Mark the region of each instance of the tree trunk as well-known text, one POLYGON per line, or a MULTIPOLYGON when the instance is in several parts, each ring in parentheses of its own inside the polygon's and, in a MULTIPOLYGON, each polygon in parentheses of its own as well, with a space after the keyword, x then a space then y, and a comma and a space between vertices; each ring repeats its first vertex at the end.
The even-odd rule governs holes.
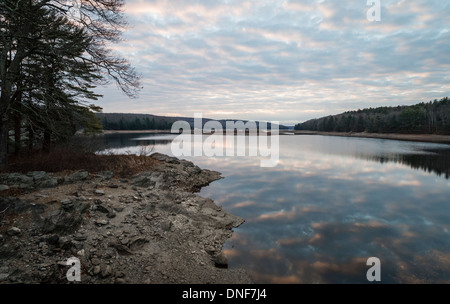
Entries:
POLYGON ((8 164, 8 138, 9 132, 8 127, 8 123, 5 119, 0 119, 0 169, 6 169, 8 164))
POLYGON ((8 107, 12 104, 11 96, 13 96, 13 85, 17 78, 20 72, 20 65, 23 59, 27 56, 23 44, 18 44, 16 52, 13 59, 8 58, 8 48, 5 47, 0 54, 0 79, 2 86, 1 85, 0 102, 0 168, 4 169, 7 167, 9 130, 8 123, 10 117, 8 117, 8 107))
MULTIPOLYGON (((8 162, 8 152, 9 130, 7 112, 8 105, 10 101, 10 91, 11 87, 10 82, 1 79, 2 83, 1 91, 0 96, 0 169, 6 169, 8 162)), ((1 65, 4 62, 0 62, 1 65)))
POLYGON ((51 132, 49 130, 45 130, 44 132, 43 145, 43 151, 47 153, 51 152, 50 151, 51 139, 51 132))
POLYGON ((9 131, 8 118, 6 113, 10 95, 7 89, 5 84, 1 89, 0 102, 0 169, 6 169, 8 164, 8 151, 9 131))
POLYGON ((34 132, 30 122, 28 125, 28 148, 29 152, 32 152, 34 147, 34 132))
POLYGON ((21 115, 18 113, 14 115, 14 153, 15 155, 19 155, 21 148, 21 115))

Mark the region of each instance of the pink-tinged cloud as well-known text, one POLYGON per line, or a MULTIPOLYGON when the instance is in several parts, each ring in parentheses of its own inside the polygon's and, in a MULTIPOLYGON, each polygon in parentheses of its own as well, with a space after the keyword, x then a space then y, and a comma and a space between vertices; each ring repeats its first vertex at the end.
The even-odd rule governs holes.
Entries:
POLYGON ((450 95, 448 69, 450 65, 450 23, 448 19, 450 4, 445 1, 381 1, 381 22, 368 22, 366 14, 369 7, 365 2, 304 0, 292 1, 215 1, 197 0, 191 1, 127 0, 124 9, 130 25, 124 36, 124 41, 114 46, 114 50, 128 59, 143 76, 143 88, 137 100, 130 100, 108 87, 97 89, 106 97, 98 103, 107 112, 134 112, 160 114, 177 113, 181 116, 192 116, 194 112, 208 113, 214 118, 228 118, 262 120, 274 120, 286 123, 293 123, 316 117, 359 108, 416 103, 450 95))

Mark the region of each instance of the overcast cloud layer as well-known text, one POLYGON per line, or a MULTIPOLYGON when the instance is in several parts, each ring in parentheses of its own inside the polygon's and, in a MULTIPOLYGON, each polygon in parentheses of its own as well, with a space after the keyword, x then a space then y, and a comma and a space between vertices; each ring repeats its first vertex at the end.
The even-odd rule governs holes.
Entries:
POLYGON ((416 103, 450 95, 450 2, 441 0, 381 0, 381 22, 372 22, 367 19, 367 11, 374 5, 367 5, 367 0, 299 0, 295 1, 181 0, 126 0, 125 10, 130 26, 123 36, 125 41, 113 47, 122 56, 127 57, 142 76, 143 87, 137 99, 129 99, 113 86, 97 90, 105 96, 98 104, 107 112, 145 113, 164 115, 193 116, 197 111, 210 118, 231 118, 276 121, 291 124, 313 118, 359 108, 416 103))

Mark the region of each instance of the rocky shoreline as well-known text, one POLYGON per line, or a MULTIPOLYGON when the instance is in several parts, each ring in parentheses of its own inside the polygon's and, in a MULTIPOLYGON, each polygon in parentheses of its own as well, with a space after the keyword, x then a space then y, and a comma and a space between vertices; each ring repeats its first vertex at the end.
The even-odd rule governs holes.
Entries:
POLYGON ((222 251, 223 244, 233 233, 232 229, 242 224, 245 220, 226 212, 210 199, 201 197, 197 193, 201 188, 222 177, 219 172, 201 169, 188 161, 156 153, 150 156, 156 162, 149 170, 125 179, 118 177, 112 170, 94 174, 83 171, 60 173, 51 173, 36 171, 25 174, 15 173, 0 173, 0 283, 21 284, 48 283, 52 284, 69 283, 66 276, 69 269, 67 259, 77 257, 81 263, 80 284, 111 284, 115 283, 142 284, 244 284, 253 282, 245 270, 227 268, 227 260, 222 251))

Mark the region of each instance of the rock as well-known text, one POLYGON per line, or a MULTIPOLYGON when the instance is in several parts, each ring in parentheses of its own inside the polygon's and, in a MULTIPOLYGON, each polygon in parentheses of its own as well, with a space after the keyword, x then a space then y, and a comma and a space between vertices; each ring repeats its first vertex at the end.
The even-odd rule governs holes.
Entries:
POLYGON ((47 243, 51 245, 55 245, 58 244, 59 238, 59 236, 57 235, 53 235, 48 238, 47 239, 47 243))
POLYGON ((12 228, 8 229, 7 234, 11 236, 16 236, 21 234, 21 230, 19 228, 15 227, 10 227, 12 228))
POLYGON ((62 208, 67 209, 69 209, 73 207, 73 201, 67 198, 62 200, 61 201, 62 208))
POLYGON ((125 208, 123 206, 119 205, 116 205, 113 207, 114 211, 118 212, 122 212, 125 208))
POLYGON ((102 178, 102 182, 104 180, 108 180, 112 179, 115 175, 116 174, 112 171, 102 171, 97 174, 97 176, 102 178))
POLYGON ((58 186, 62 181, 62 179, 59 179, 47 177, 46 179, 38 181, 36 184, 36 187, 43 188, 52 188, 58 186))
POLYGON ((116 252, 111 248, 105 248, 105 251, 103 255, 103 258, 107 259, 111 259, 115 257, 116 256, 116 252))
POLYGON ((17 250, 15 250, 14 245, 13 247, 10 243, 6 243, 1 246, 0 247, 0 260, 5 259, 11 258, 13 257, 17 258, 17 250))
POLYGON ((94 194, 98 196, 102 196, 106 194, 105 193, 104 190, 96 190, 95 189, 94 194))
POLYGON ((125 273, 121 271, 116 271, 116 275, 115 273, 116 278, 124 278, 125 277, 125 273))
POLYGON ((28 172, 26 175, 34 179, 35 180, 43 179, 47 177, 47 173, 44 171, 30 171, 32 172, 28 172))
POLYGON ((61 267, 66 267, 67 265, 67 261, 58 261, 56 264, 61 267))
POLYGON ((138 237, 129 242, 129 247, 131 251, 135 251, 141 249, 145 244, 149 242, 148 239, 147 239, 143 237, 138 237))
POLYGON ((133 254, 128 247, 123 245, 119 243, 112 243, 108 246, 114 247, 117 251, 119 254, 124 255, 131 255, 133 254))
POLYGON ((107 220, 102 219, 98 219, 94 222, 99 226, 104 226, 109 224, 109 221, 107 220))
POLYGON ((1 184, 0 187, 0 191, 5 191, 10 189, 11 188, 7 185, 1 184))
MULTIPOLYGON (((31 213, 36 216, 41 213, 43 213, 46 208, 43 204, 39 204, 31 203, 30 201, 22 200, 16 197, 10 197, 0 198, 0 210, 2 217, 6 214, 18 215, 27 212, 31 210, 31 213)), ((1 221, 0 223, 1 225, 8 224, 8 222, 1 221)))
POLYGON ((72 203, 65 202, 65 203, 59 210, 55 210, 46 217, 44 219, 42 226, 42 232, 46 234, 49 233, 63 234, 64 233, 72 232, 78 229, 82 223, 83 219, 83 215, 89 208, 90 204, 86 202, 72 201, 72 203))
POLYGON ((136 186, 141 187, 147 188, 147 187, 155 185, 153 184, 155 183, 151 181, 151 179, 146 176, 140 175, 142 176, 137 176, 137 177, 133 179, 132 184, 134 187, 131 189, 136 190, 137 190, 136 186))
POLYGON ((62 249, 70 249, 73 245, 72 241, 69 238, 65 237, 60 237, 58 241, 59 247, 62 249))
POLYGON ((63 180, 54 178, 48 174, 44 171, 32 171, 27 173, 27 176, 32 178, 34 182, 34 186, 38 188, 50 188, 55 187, 62 182, 62 181, 63 180))
POLYGON ((66 182, 64 183, 73 183, 85 180, 89 177, 89 173, 86 171, 82 170, 73 173, 65 177, 64 181, 66 182))
MULTIPOLYGON (((215 273, 214 267, 228 267, 226 256, 219 257, 222 242, 230 235, 235 221, 228 217, 220 217, 227 212, 220 212, 211 200, 204 199, 190 190, 212 181, 210 174, 189 162, 160 155, 161 161, 155 160, 150 170, 142 172, 140 178, 130 177, 131 184, 124 184, 107 172, 93 178, 86 172, 78 171, 61 180, 64 185, 54 191, 44 190, 33 193, 18 194, 16 198, 0 197, 0 213, 1 221, 0 250, 0 283, 68 283, 65 274, 69 267, 65 263, 70 256, 79 258, 83 268, 81 275, 84 283, 160 283, 221 282, 223 278, 230 278, 227 271, 211 280, 211 273, 215 273), (10 237, 6 229, 17 225, 22 230, 18 237, 10 237), (210 255, 210 264, 205 261, 206 252, 210 255), (188 265, 177 266, 185 261, 193 261, 188 265), (10 268, 3 272, 1 267, 6 264, 10 268), (212 218, 213 213, 221 215, 212 218), (103 182, 100 178, 109 179, 103 182)), ((27 178, 33 179, 33 185, 56 185, 58 181, 56 174, 35 171, 13 176, 18 182, 11 185, 27 185, 27 178)), ((0 181, 4 186, 12 188, 9 184, 0 181)), ((240 278, 228 281, 238 282, 240 278)))
POLYGON ((96 200, 95 211, 99 211, 99 212, 107 214, 110 210, 105 206, 100 203, 103 203, 99 200, 96 200))
POLYGON ((106 267, 102 270, 101 275, 104 278, 108 277, 112 275, 112 269, 110 265, 106 265, 106 267))
POLYGON ((19 188, 17 187, 23 188, 32 187, 34 182, 33 178, 19 173, 6 173, 4 174, 0 174, 0 182, 1 184, 5 184, 10 186, 14 185, 14 188, 19 188))
POLYGON ((179 164, 180 162, 177 158, 168 156, 168 155, 163 154, 159 153, 154 153, 149 157, 151 157, 157 160, 164 162, 166 162, 174 164, 179 164))
POLYGON ((75 235, 74 238, 75 241, 83 241, 87 240, 87 236, 84 234, 79 233, 75 235))
POLYGON ((224 253, 221 251, 220 253, 215 256, 214 257, 213 261, 214 261, 216 267, 221 268, 227 268, 228 266, 228 261, 224 253))
POLYGON ((170 221, 165 221, 161 223, 161 229, 165 231, 169 231, 170 230, 172 226, 172 222, 170 221))
POLYGON ((205 246, 204 249, 207 253, 212 254, 214 254, 216 252, 216 248, 212 246, 208 245, 210 246, 205 246))
POLYGON ((116 217, 116 213, 112 210, 109 210, 108 215, 107 213, 107 218, 112 218, 116 217))
POLYGON ((75 248, 79 250, 83 249, 84 245, 84 242, 73 241, 72 243, 74 247, 75 248))
POLYGON ((101 271, 101 267, 97 265, 95 266, 94 266, 93 270, 93 274, 96 275, 98 275, 101 271))
POLYGON ((103 203, 99 200, 96 200, 95 210, 106 214, 108 218, 113 218, 117 215, 116 214, 113 209, 108 206, 108 207, 100 203, 103 203))
POLYGON ((5 266, 6 267, 0 267, 0 281, 2 281, 6 280, 9 276, 9 268, 5 266))

